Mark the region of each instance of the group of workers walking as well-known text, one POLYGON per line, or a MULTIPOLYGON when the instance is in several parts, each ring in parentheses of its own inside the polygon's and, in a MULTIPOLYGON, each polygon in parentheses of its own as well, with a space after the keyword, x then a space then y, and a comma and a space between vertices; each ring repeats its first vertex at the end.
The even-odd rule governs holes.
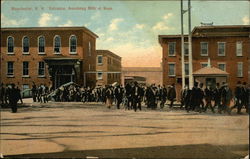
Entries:
MULTIPOLYGON (((149 86, 142 86, 136 82, 126 83, 124 87, 118 84, 114 85, 107 85, 104 87, 95 87, 93 90, 89 87, 82 87, 75 84, 64 86, 62 86, 54 91, 45 85, 36 86, 34 82, 31 89, 33 102, 47 103, 51 98, 55 101, 66 102, 74 101, 79 102, 101 102, 106 104, 110 109, 114 102, 118 110, 123 105, 126 110, 142 110, 142 104, 145 104, 148 109, 156 109, 159 105, 159 109, 163 109, 168 102, 169 108, 173 108, 174 103, 177 97, 176 93, 175 84, 168 86, 162 86, 153 84, 149 86)), ((218 113, 226 113, 231 114, 232 109, 237 108, 237 113, 240 114, 243 107, 245 107, 247 113, 249 113, 249 103, 250 89, 244 81, 244 83, 238 82, 234 92, 229 88, 228 84, 224 83, 220 86, 218 82, 215 88, 208 86, 204 87, 203 83, 199 83, 195 82, 193 88, 189 89, 187 85, 181 92, 180 95, 181 102, 180 107, 182 110, 184 107, 187 112, 193 111, 202 112, 206 112, 209 108, 214 114, 216 109, 218 113)), ((4 87, 4 84, 1 84, 0 98, 1 104, 10 104, 13 113, 17 111, 17 102, 21 99, 20 89, 13 84, 9 87, 4 87)))

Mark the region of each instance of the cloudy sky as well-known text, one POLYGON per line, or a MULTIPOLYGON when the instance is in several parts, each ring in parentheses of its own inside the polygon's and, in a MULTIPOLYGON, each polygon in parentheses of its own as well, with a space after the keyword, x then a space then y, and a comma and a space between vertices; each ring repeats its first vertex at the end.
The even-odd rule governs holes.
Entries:
MULTIPOLYGON (((161 60, 161 48, 158 42, 158 34, 180 34, 180 2, 176 1, 89 1, 83 1, 79 0, 67 1, 60 0, 48 1, 43 0, 37 1, 22 1, 6 0, 1 2, 1 27, 27 27, 60 26, 84 26, 88 28, 98 35, 97 44, 97 49, 107 49, 119 55, 123 58, 123 66, 147 66, 156 67, 160 66, 161 60), (77 11, 71 9, 79 7, 77 11)), ((236 25, 249 24, 250 8, 250 1, 197 1, 192 1, 192 27, 200 25, 200 22, 212 22, 216 25, 236 25)), ((187 31, 187 20, 185 20, 185 31, 187 31)), ((187 2, 184 2, 184 9, 187 8, 187 2)), ((187 12, 183 18, 187 19, 187 12)))

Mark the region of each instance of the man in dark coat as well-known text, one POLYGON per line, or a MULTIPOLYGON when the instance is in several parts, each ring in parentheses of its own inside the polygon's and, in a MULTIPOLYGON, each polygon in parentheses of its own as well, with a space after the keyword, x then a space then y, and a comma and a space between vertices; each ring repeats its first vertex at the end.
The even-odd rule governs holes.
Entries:
POLYGON ((176 97, 175 83, 174 85, 173 83, 170 87, 169 91, 168 92, 168 98, 170 101, 170 108, 174 107, 173 106, 174 101, 176 97))
POLYGON ((204 92, 205 92, 205 97, 206 105, 204 111, 205 112, 206 112, 208 107, 210 108, 213 113, 215 113, 214 109, 212 105, 212 99, 214 95, 213 96, 213 92, 210 86, 207 86, 204 92))
POLYGON ((128 82, 125 87, 125 95, 127 99, 127 104, 126 102, 127 105, 126 106, 128 109, 129 111, 131 109, 132 101, 131 92, 132 88, 130 84, 128 82))
POLYGON ((188 113, 190 110, 194 110, 193 111, 200 106, 200 102, 199 93, 198 83, 196 82, 195 81, 194 86, 191 91, 190 100, 190 104, 187 110, 188 113))
POLYGON ((187 111, 190 103, 190 100, 191 90, 190 90, 188 85, 184 86, 186 87, 181 91, 181 110, 184 105, 185 107, 185 108, 187 111))
POLYGON ((19 99, 18 91, 15 87, 15 84, 12 84, 10 89, 9 92, 9 104, 11 108, 12 112, 12 113, 16 113, 17 111, 17 103, 19 99))
POLYGON ((142 92, 140 91, 142 91, 140 86, 139 86, 137 82, 134 82, 134 86, 132 88, 131 92, 132 102, 133 108, 136 113, 137 109, 137 106, 141 111, 141 106, 140 101, 141 103, 140 99, 141 101, 141 96, 142 92))
POLYGON ((221 113, 222 108, 221 107, 221 90, 219 82, 218 84, 217 82, 216 86, 213 91, 213 98, 215 102, 214 107, 214 109, 217 105, 218 109, 218 113, 221 113))
POLYGON ((160 108, 163 109, 167 99, 167 89, 164 84, 163 87, 160 88, 160 94, 159 92, 161 103, 160 104, 160 108))
POLYGON ((204 105, 205 105, 203 100, 205 95, 203 88, 203 83, 200 83, 199 86, 199 97, 198 97, 200 100, 200 104, 198 108, 198 109, 201 113, 202 109, 204 112, 204 105))
POLYGON ((32 94, 33 102, 36 102, 37 96, 37 87, 33 81, 32 89, 31 90, 32 94))
POLYGON ((120 86, 119 84, 115 89, 114 93, 115 91, 115 96, 117 103, 117 109, 120 109, 120 104, 122 103, 123 95, 123 90, 120 86))
POLYGON ((243 90, 242 85, 240 81, 238 81, 235 89, 235 94, 236 102, 235 106, 230 109, 237 108, 237 113, 240 114, 241 114, 241 110, 243 103, 243 90))
POLYGON ((3 106, 5 103, 5 92, 6 92, 3 82, 0 86, 0 101, 3 106))
POLYGON ((229 115, 231 114, 230 103, 233 97, 232 91, 231 90, 228 86, 228 84, 224 84, 221 94, 222 106, 222 107, 224 111, 225 113, 226 111, 229 115))
POLYGON ((249 99, 250 93, 249 95, 250 91, 249 93, 250 90, 248 86, 247 88, 247 83, 245 82, 243 83, 242 92, 243 96, 242 99, 242 103, 244 107, 245 105, 246 111, 248 114, 249 112, 249 108, 250 102, 249 104, 249 99))

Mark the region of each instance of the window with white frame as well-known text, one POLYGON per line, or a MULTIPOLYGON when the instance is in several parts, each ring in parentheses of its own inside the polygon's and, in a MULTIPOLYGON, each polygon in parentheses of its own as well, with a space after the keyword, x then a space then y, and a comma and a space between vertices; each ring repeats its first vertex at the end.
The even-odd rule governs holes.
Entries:
POLYGON ((7 53, 14 53, 14 38, 12 37, 8 37, 7 42, 7 46, 8 44, 7 49, 7 53))
POLYGON ((218 63, 218 68, 223 71, 226 71, 226 64, 224 63, 218 63))
POLYGON ((242 56, 242 42, 238 42, 240 41, 236 42, 236 56, 242 56))
POLYGON ((225 56, 226 43, 224 42, 218 42, 218 56, 225 56))
POLYGON ((208 63, 204 63, 206 62, 202 63, 201 64, 201 68, 207 67, 208 65, 208 63))
POLYGON ((43 54, 45 51, 45 40, 44 36, 40 36, 38 39, 38 52, 43 54))
POLYGON ((99 80, 103 79, 103 73, 102 72, 98 72, 97 75, 97 79, 99 80))
POLYGON ((29 62, 25 61, 24 63, 23 61, 23 76, 29 76, 29 62))
POLYGON ((176 47, 176 43, 174 42, 169 42, 168 45, 168 55, 171 56, 175 56, 176 47))
POLYGON ((98 55, 97 57, 97 61, 98 65, 104 64, 103 63, 103 56, 102 55, 98 55))
POLYGON ((189 44, 190 43, 186 42, 184 44, 184 55, 187 56, 189 55, 189 44))
POLYGON ((243 62, 238 62, 237 65, 237 77, 243 77, 243 62))
POLYGON ((200 43, 201 53, 200 51, 201 55, 202 56, 208 56, 208 42, 202 42, 200 43))
POLYGON ((8 63, 7 61, 7 76, 13 76, 14 74, 14 62, 13 61, 9 61, 8 63))
POLYGON ((55 36, 54 41, 54 53, 60 54, 61 44, 61 40, 60 36, 55 36))
POLYGON ((70 53, 76 53, 77 51, 76 52, 77 46, 77 39, 75 35, 74 35, 70 37, 70 53))
POLYGON ((189 75, 189 63, 185 63, 185 75, 189 75))
POLYGON ((91 43, 89 40, 88 47, 88 55, 91 56, 91 53, 92 49, 91 46, 92 48, 91 43))
POLYGON ((168 66, 168 75, 171 76, 175 76, 175 63, 169 63, 168 66))
POLYGON ((23 53, 29 53, 29 39, 26 35, 23 39, 23 53))
POLYGON ((38 76, 45 76, 45 62, 41 61, 38 63, 38 76))

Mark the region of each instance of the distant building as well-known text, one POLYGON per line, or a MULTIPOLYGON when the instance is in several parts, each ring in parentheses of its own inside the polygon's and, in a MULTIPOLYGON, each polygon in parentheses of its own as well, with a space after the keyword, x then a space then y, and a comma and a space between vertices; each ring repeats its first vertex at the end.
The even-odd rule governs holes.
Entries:
POLYGON ((122 58, 114 53, 108 50, 97 50, 96 70, 97 74, 96 75, 97 81, 96 85, 104 86, 105 85, 112 84, 115 82, 119 82, 117 83, 121 84, 121 62, 122 58))
MULTIPOLYGON (((207 85, 208 83, 214 85, 217 83, 228 82, 231 88, 235 88, 237 81, 245 82, 249 82, 249 76, 250 40, 250 25, 238 25, 234 26, 229 25, 227 26, 199 26, 194 28, 192 32, 192 43, 193 63, 193 67, 194 79, 207 85), (209 57, 211 62, 211 68, 206 76, 207 69, 201 69, 208 66, 208 61, 209 57), (219 75, 222 78, 215 78, 219 75), (217 69, 224 71, 222 72, 218 71, 217 69)), ((159 35, 159 42, 162 47, 163 83, 167 85, 175 83, 181 88, 182 80, 181 57, 181 35, 159 35)), ((189 72, 188 63, 188 38, 189 37, 185 36, 185 43, 184 47, 185 57, 185 66, 186 82, 188 85, 188 76, 189 72)))
POLYGON ((123 67, 122 70, 122 84, 125 84, 127 80, 128 81, 132 80, 132 81, 137 79, 142 82, 140 83, 151 84, 162 85, 162 71, 161 67, 123 67), (146 82, 143 82, 144 81, 146 82))
POLYGON ((1 49, 0 56, 1 54, 0 67, 1 71, 0 82, 7 84, 14 83, 20 87, 18 88, 26 89, 31 88, 33 82, 37 85, 43 84, 53 86, 54 89, 65 83, 72 81, 82 85, 86 85, 94 87, 96 83, 96 74, 88 74, 84 77, 84 73, 96 70, 96 39, 98 36, 88 29, 84 27, 28 27, 26 28, 1 28, 1 49))

